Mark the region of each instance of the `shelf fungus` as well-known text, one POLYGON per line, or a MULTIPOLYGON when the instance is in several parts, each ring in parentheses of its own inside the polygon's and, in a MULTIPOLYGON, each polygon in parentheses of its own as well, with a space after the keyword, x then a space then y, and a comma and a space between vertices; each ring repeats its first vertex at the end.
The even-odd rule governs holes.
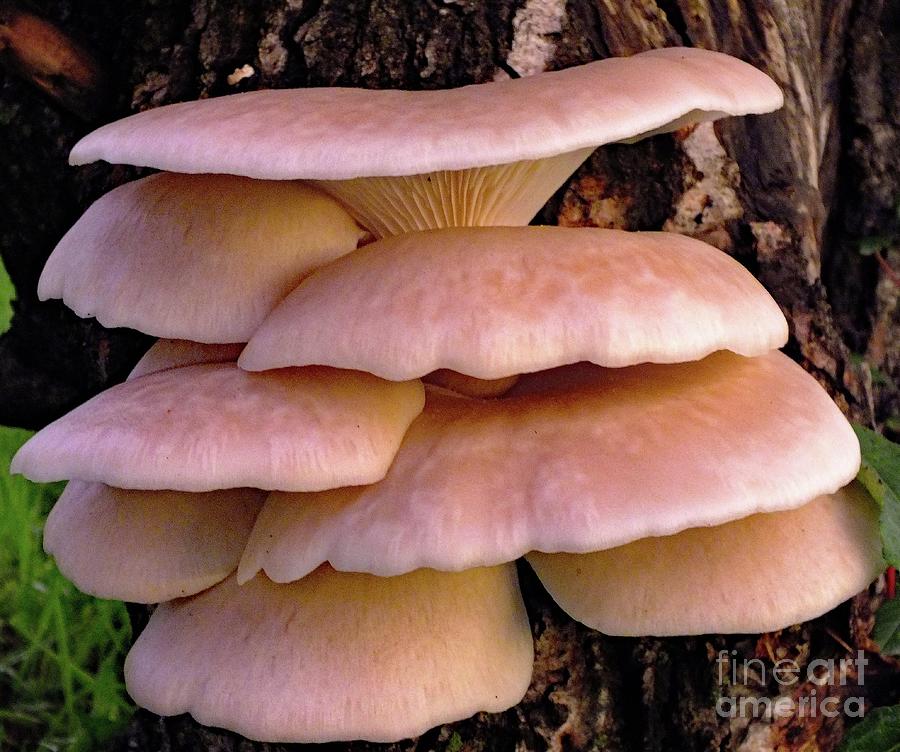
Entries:
POLYGON ((245 342, 273 307, 312 269, 354 250, 366 234, 337 203, 320 191, 296 181, 263 181, 224 175, 191 175, 159 173, 117 187, 96 201, 61 240, 49 258, 38 285, 40 299, 58 298, 82 317, 95 317, 107 327, 130 327, 158 337, 213 343, 245 342))
POLYGON ((445 226, 474 225, 524 225, 596 147, 613 142, 626 142, 724 116, 768 112, 782 106, 782 92, 769 78, 742 60, 701 49, 667 48, 514 80, 436 91, 375 91, 345 88, 320 88, 252 92, 153 109, 100 128, 77 143, 70 158, 74 164, 103 160, 187 173, 225 173, 272 180, 313 180, 345 204, 364 226, 378 236, 445 226))
POLYGON ((768 77, 741 61, 704 50, 671 48, 521 79, 429 92, 316 89, 255 92, 162 107, 105 126, 78 142, 72 163, 107 160, 169 171, 117 188, 92 206, 51 255, 39 291, 110 325, 127 325, 161 337, 128 378, 39 432, 14 458, 13 469, 38 480, 72 479, 47 523, 45 546, 78 586, 99 596, 160 603, 124 667, 128 689, 139 704, 159 714, 192 713, 199 721, 266 741, 397 740, 480 711, 498 712, 520 702, 530 681, 534 649, 513 562, 525 555, 556 601, 576 619, 612 634, 672 634, 772 630, 821 614, 866 584, 882 567, 872 503, 853 482, 860 448, 845 418, 813 378, 781 352, 788 328, 779 307, 745 268, 714 248, 680 235, 524 226, 593 149, 724 116, 769 112, 781 106, 781 93, 768 77), (840 568, 826 579, 809 575, 816 546, 828 546, 840 568))

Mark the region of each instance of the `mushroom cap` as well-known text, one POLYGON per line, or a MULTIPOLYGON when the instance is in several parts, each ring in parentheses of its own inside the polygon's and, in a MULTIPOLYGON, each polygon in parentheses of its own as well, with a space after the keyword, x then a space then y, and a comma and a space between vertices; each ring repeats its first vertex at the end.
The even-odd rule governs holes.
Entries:
POLYGON ((77 143, 71 154, 72 165, 103 160, 187 173, 214 172, 272 179, 344 179, 367 176, 396 176, 537 159, 622 140, 684 124, 718 117, 772 111, 782 105, 782 92, 764 73, 731 56, 695 48, 666 48, 524 78, 438 91, 399 91, 328 88, 259 91, 172 105, 142 112, 96 130, 77 143))
POLYGON ((419 734, 436 725, 468 717, 478 711, 501 712, 521 700, 530 682, 533 658, 532 638, 513 565, 451 574, 424 570, 393 579, 342 573, 324 567, 294 584, 278 585, 261 576, 239 588, 233 578, 196 597, 160 605, 125 660, 127 690, 138 704, 162 716, 190 712, 201 724, 229 729, 255 740, 294 742, 314 742, 358 739, 393 741, 419 734))
POLYGON ((44 531, 44 549, 53 555, 61 572, 81 590, 97 597, 144 603, 155 603, 197 593, 221 581, 236 568, 253 524, 266 493, 253 489, 234 489, 197 494, 169 491, 137 491, 112 488, 102 484, 71 481, 49 515, 44 531))
POLYGON ((227 175, 189 175, 160 173, 117 187, 96 201, 60 241, 43 270, 37 290, 41 299, 60 298, 81 317, 95 317, 106 327, 130 327, 155 336, 215 343, 245 342, 273 307, 313 269, 355 249, 365 233, 335 200, 311 186, 289 181, 260 181, 227 175))
POLYGON ((245 345, 244 343, 214 344, 201 343, 185 340, 160 339, 150 347, 128 375, 127 381, 155 372, 192 365, 214 363, 232 363, 236 361, 245 345))
POLYGON ((759 512, 794 508, 823 493, 832 493, 855 477, 860 461, 858 440, 843 415, 812 377, 783 354, 776 352, 752 360, 722 352, 697 363, 613 369, 583 366, 523 377, 506 398, 489 402, 470 400, 429 389, 425 411, 412 425, 385 479, 369 487, 340 489, 320 494, 271 494, 258 518, 238 570, 243 581, 262 569, 275 581, 297 580, 326 560, 338 569, 394 575, 421 567, 456 570, 513 560, 531 550, 585 552, 618 546, 646 536, 668 535, 692 527, 718 524, 759 512))
POLYGON ((250 340, 238 361, 241 367, 252 371, 316 364, 363 370, 393 380, 416 378, 444 368, 483 379, 495 379, 582 361, 615 368, 645 362, 669 363, 696 360, 723 348, 754 357, 784 345, 789 332, 783 313, 761 284, 735 260, 706 243, 672 233, 639 233, 587 228, 531 227, 449 228, 381 240, 312 274, 273 311, 250 340))
POLYGON ((41 482, 65 479, 95 481, 122 488, 196 491, 243 487, 290 490, 316 490, 374 482, 383 477, 411 421, 424 407, 424 391, 421 382, 388 382, 363 373, 322 368, 290 369, 248 375, 233 364, 204 364, 158 372, 112 387, 41 430, 21 448, 12 461, 11 471, 41 482))
POLYGON ((856 482, 830 496, 822 496, 798 509, 752 516, 716 527, 693 528, 668 537, 642 539, 621 547, 588 554, 529 554, 528 560, 555 601, 576 620, 610 635, 679 635, 713 633, 760 633, 816 618, 866 587, 883 570, 877 505, 856 482))

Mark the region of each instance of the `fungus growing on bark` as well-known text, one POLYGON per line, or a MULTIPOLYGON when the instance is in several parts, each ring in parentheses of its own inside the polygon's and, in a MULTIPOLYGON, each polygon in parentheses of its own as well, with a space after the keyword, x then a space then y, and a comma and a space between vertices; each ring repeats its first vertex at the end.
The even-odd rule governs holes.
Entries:
POLYGON ((62 239, 48 260, 37 287, 40 299, 59 298, 82 317, 95 317, 106 327, 128 326, 155 336, 213 343, 245 342, 272 308, 314 268, 355 249, 365 233, 333 199, 309 186, 293 181, 263 181, 224 175, 191 175, 161 173, 119 186, 96 201, 62 239))
POLYGON ((44 548, 54 556, 62 573, 85 592, 99 597, 144 603, 155 603, 197 593, 221 581, 235 569, 265 495, 263 491, 245 488, 197 494, 172 491, 141 491, 112 488, 103 484, 71 481, 50 514, 44 529, 44 548))
POLYGON ((755 633, 771 631, 814 618, 864 589, 884 569, 876 503, 856 482, 829 496, 822 496, 797 509, 751 516, 715 527, 699 527, 666 537, 647 537, 620 547, 587 554, 530 554, 527 559, 558 604, 578 621, 611 635, 671 635, 711 633, 755 633), (820 574, 822 555, 828 552, 828 574, 820 574))
MULTIPOLYGON (((501 711, 523 697, 531 671, 531 640, 511 561, 530 550, 577 552, 602 570, 595 584, 572 576, 569 558, 532 558, 572 614, 630 630, 707 631, 700 619, 664 622, 623 607, 621 622, 608 621, 600 593, 631 586, 665 618, 674 606, 617 563, 657 545, 669 559, 677 540, 700 541, 681 566, 698 579, 707 538, 812 517, 813 535, 852 526, 847 576, 790 608, 765 614, 773 627, 829 607, 874 567, 871 514, 839 489, 858 470, 858 443, 842 416, 811 377, 776 351, 787 338, 784 317, 756 281, 734 261, 696 241, 664 235, 533 228, 454 229, 388 239, 348 255, 361 237, 346 213, 321 204, 337 226, 294 256, 290 245, 318 210, 290 217, 296 196, 324 201, 292 180, 307 179, 334 195, 376 237, 451 225, 523 225, 596 145, 633 139, 718 116, 775 110, 782 96, 766 75, 735 59, 703 50, 667 49, 519 80, 438 92, 385 92, 338 89, 257 92, 154 109, 101 128, 75 146, 72 163, 103 159, 189 173, 227 173, 233 177, 157 175, 101 198, 51 259, 42 286, 83 311, 189 341, 159 341, 125 384, 102 394, 48 427, 21 449, 12 466, 38 480, 76 478, 50 522, 47 547, 85 589, 165 598, 220 582, 208 590, 160 605, 127 659, 126 684, 138 703, 162 714, 190 712, 201 721, 270 741, 395 740, 480 710, 501 711), (148 571, 114 577, 91 571, 125 543, 147 546, 148 571), (136 275, 167 258, 179 263, 158 271, 180 294, 159 291, 131 312, 125 292, 142 284, 136 275), (268 496, 234 577, 227 577, 259 501, 236 508, 244 486, 281 491, 268 496), (131 227, 135 239, 157 227, 174 245, 136 248, 121 260, 110 243, 131 227), (200 268, 212 270, 228 292, 222 307, 193 300, 200 268), (183 521, 211 540, 223 524, 230 534, 189 551, 190 529, 160 535, 179 508, 194 503, 183 521), (484 394, 509 393, 491 403, 428 387, 413 378, 429 374, 433 380, 484 394), (257 308, 234 285, 235 271, 267 294, 257 308), (79 268, 82 241, 95 276, 120 268, 127 279, 96 280, 79 268), (240 185, 269 220, 234 211, 244 198, 240 185), (277 245, 255 234, 269 221, 279 228, 277 245), (224 185, 216 196, 197 196, 199 185, 224 185), (257 329, 269 310, 297 283, 296 291, 257 329), (202 245, 213 236, 236 255, 202 245), (96 523, 100 514, 116 516, 108 528, 96 523), (121 524, 130 536, 112 541, 121 524), (259 249, 252 261, 237 251, 259 249)), ((758 625, 741 613, 715 624, 758 625)))
POLYGON ((234 487, 287 490, 315 490, 374 482, 384 476, 411 421, 424 407, 422 382, 388 382, 364 373, 325 368, 291 369, 252 375, 231 364, 204 364, 156 372, 110 388, 43 429, 18 451, 10 468, 40 482, 73 479, 99 482, 123 488, 201 492, 234 487))
POLYGON ((393 381, 420 377, 441 368, 484 379, 497 379, 581 361, 616 367, 648 362, 673 363, 696 360, 723 348, 748 356, 761 355, 786 343, 788 331, 784 315, 759 282, 736 261, 705 243, 670 233, 633 233, 585 228, 457 228, 415 233, 379 241, 316 272, 296 288, 263 323, 240 356, 239 366, 251 370, 318 364, 365 370, 393 381))
POLYGON ((274 494, 269 497, 253 531, 238 574, 243 581, 262 569, 276 582, 298 579, 326 561, 338 569, 392 576, 421 567, 456 570, 513 560, 532 550, 586 552, 618 546, 645 537, 672 534, 691 527, 714 525, 753 514, 795 508, 822 494, 832 493, 854 478, 859 466, 859 447, 854 433, 830 398, 807 373, 780 352, 752 359, 721 353, 696 363, 603 369, 590 366, 525 376, 506 398, 487 403, 430 391, 424 413, 413 423, 384 481, 365 488, 347 488, 315 494, 274 494))
POLYGON ((251 738, 271 741, 394 740, 417 735, 436 725, 469 716, 478 711, 498 712, 520 702, 530 682, 533 658, 531 631, 517 585, 515 566, 509 565, 446 574, 424 569, 394 579, 343 573, 324 567, 295 583, 278 585, 261 576, 239 587, 233 578, 195 597, 160 605, 128 656, 124 670, 129 690, 139 704, 165 716, 189 712, 202 723, 231 729, 251 738))
POLYGON ((312 179, 343 202, 364 226, 379 236, 444 226, 475 225, 525 225, 594 148, 607 143, 629 141, 721 116, 768 112, 782 106, 782 91, 764 74, 738 59, 703 49, 666 48, 519 79, 437 91, 377 91, 343 88, 319 88, 252 92, 152 109, 103 127, 83 138, 71 152, 73 165, 102 160, 186 173, 225 173, 272 180, 312 179))

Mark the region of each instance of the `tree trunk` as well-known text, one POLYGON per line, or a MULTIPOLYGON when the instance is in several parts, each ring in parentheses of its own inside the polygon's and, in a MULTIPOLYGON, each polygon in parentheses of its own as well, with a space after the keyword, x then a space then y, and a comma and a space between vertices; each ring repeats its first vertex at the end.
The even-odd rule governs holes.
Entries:
MULTIPOLYGON (((420 88, 448 87, 562 67, 665 45, 695 45, 734 54, 768 71, 786 92, 786 107, 776 114, 724 121, 638 143, 600 148, 543 210, 540 222, 642 230, 662 228, 699 237, 734 255, 761 279, 788 315, 792 337, 787 351, 812 372, 852 418, 872 425, 898 413, 900 375, 900 306, 892 269, 899 269, 897 202, 900 195, 900 89, 900 6, 887 0, 760 2, 752 0, 492 0, 198 0, 46 1, 27 8, 0 2, 0 127, 6 145, 0 157, 0 252, 19 292, 13 329, 0 340, 0 423, 38 427, 124 376, 149 341, 139 335, 79 320, 57 303, 38 303, 34 293, 39 270, 56 241, 93 199, 140 171, 104 165, 68 169, 66 155, 76 139, 101 122, 159 104, 264 87, 327 85, 420 88), (38 80, 3 33, 24 9, 43 16, 76 44, 70 54, 84 57, 86 75, 69 81, 65 72, 38 80), (860 255, 860 243, 874 237, 884 238, 879 258, 860 255), (227 77, 246 64, 253 73, 232 84, 227 77)), ((536 640, 537 660, 533 684, 522 704, 500 715, 481 715, 384 750, 832 750, 843 733, 844 718, 793 718, 781 721, 722 719, 715 713, 718 650, 737 650, 740 656, 789 657, 799 660, 845 656, 849 648, 870 648, 871 612, 881 598, 872 590, 820 620, 771 635, 677 639, 611 639, 583 627, 562 615, 524 565, 522 576, 536 640)), ((200 727, 187 717, 160 720, 140 713, 122 750, 277 750, 284 746, 256 744, 200 727)), ((897 701, 890 663, 875 656, 862 690, 874 705, 897 701)), ((790 689, 751 681, 730 691, 768 697, 790 689)), ((366 750, 381 745, 335 743, 316 750, 366 750)), ((820 576, 828 576, 828 552, 823 550, 820 576)))

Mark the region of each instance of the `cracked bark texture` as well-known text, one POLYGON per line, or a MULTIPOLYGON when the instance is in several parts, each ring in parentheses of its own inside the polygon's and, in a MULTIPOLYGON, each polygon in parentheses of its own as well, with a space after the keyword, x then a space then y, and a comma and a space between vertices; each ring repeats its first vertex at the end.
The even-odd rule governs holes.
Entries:
MULTIPOLYGON (((787 103, 783 112, 707 125, 631 145, 600 148, 547 205, 538 219, 545 223, 675 231, 697 236, 735 256, 762 280, 788 315, 792 336, 788 351, 814 374, 852 418, 880 426, 897 414, 900 353, 898 290, 883 267, 900 268, 897 204, 900 197, 900 89, 900 7, 895 0, 760 2, 753 0, 567 0, 232 0, 47 1, 23 5, 93 52, 103 73, 103 97, 67 99, 58 86, 35 88, 0 38, 0 131, 5 145, 0 157, 0 253, 19 291, 13 327, 0 341, 0 423, 38 427, 125 375, 149 341, 140 335, 79 320, 57 303, 38 303, 34 292, 40 268, 57 240, 92 200, 140 171, 103 165, 69 169, 65 156, 77 138, 104 121, 159 104, 264 87, 346 85, 435 89, 567 66, 664 45, 691 44, 735 54, 768 71, 785 89, 787 103), (882 260, 859 254, 860 243, 874 238, 882 260), (247 64, 249 75, 228 77, 247 64)), ((535 679, 524 702, 504 714, 474 718, 397 745, 341 744, 318 746, 321 750, 770 750, 833 750, 842 734, 844 719, 809 718, 778 722, 720 719, 713 710, 718 692, 774 697, 780 687, 752 680, 737 687, 719 687, 714 660, 720 649, 736 650, 741 657, 813 659, 844 656, 848 648, 867 647, 879 586, 817 621, 772 635, 641 640, 608 638, 567 620, 523 565, 522 576, 536 641, 535 679)), ((257 744, 201 727, 186 717, 162 720, 140 713, 119 748, 135 750, 282 750, 286 746, 257 744)), ((862 691, 873 705, 897 702, 897 665, 875 656, 862 691)), ((822 551, 821 571, 804 576, 828 576, 828 551, 822 551)), ((0 1, 0 33, 11 5, 0 1)))

